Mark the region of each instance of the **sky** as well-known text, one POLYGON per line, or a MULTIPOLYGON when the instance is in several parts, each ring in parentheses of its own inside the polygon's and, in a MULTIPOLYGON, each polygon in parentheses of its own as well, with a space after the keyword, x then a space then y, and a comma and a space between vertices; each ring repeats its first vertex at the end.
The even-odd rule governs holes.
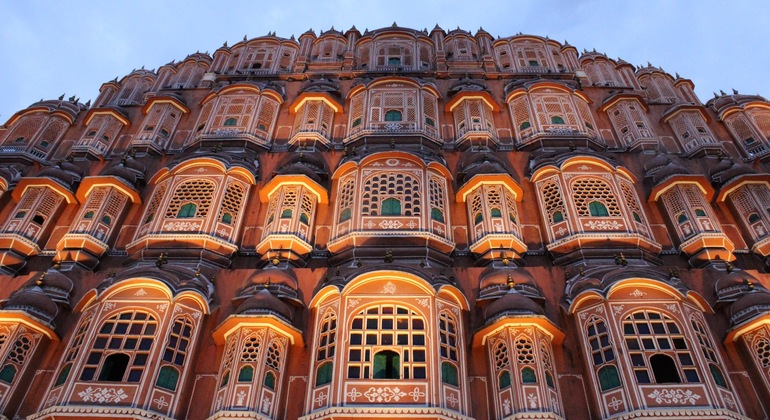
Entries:
POLYGON ((621 58, 637 66, 649 63, 694 81, 699 98, 705 102, 720 90, 770 96, 770 2, 741 0, 655 1, 604 1, 434 0, 388 1, 344 0, 275 2, 231 0, 226 2, 208 1, 163 2, 158 0, 110 1, 91 2, 79 1, 0 0, 0 112, 0 126, 14 114, 39 100, 76 95, 83 102, 95 99, 102 83, 126 75, 136 68, 155 69, 173 60, 180 60, 197 51, 212 53, 226 41, 231 45, 243 39, 261 36, 274 31, 281 37, 298 36, 311 28, 317 32, 333 27, 344 32, 354 25, 361 31, 389 26, 395 21, 399 26, 430 30, 437 24, 446 31, 458 27, 475 33, 481 27, 494 36, 508 37, 520 32, 549 37, 562 42, 566 40, 580 51, 596 49, 612 58, 621 58))

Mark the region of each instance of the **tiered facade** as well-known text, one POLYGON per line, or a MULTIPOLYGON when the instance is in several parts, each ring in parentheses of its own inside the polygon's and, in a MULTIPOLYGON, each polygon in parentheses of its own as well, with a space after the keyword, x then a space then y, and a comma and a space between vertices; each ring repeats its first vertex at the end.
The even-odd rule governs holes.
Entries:
POLYGON ((308 32, 290 40, 270 34, 202 53, 105 83, 93 105, 74 98, 42 101, 18 112, 0 130, 0 346, 0 410, 7 418, 278 419, 486 419, 767 418, 770 413, 770 185, 770 102, 759 96, 723 93, 702 104, 691 81, 652 66, 640 67, 539 36, 519 35, 495 39, 484 31, 415 30, 394 26, 377 30, 308 32))

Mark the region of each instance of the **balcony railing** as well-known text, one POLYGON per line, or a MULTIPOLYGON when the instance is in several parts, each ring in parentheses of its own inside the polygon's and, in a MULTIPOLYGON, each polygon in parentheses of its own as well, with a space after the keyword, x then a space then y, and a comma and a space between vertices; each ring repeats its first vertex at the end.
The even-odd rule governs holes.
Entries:
POLYGON ((108 146, 102 142, 94 138, 90 139, 83 139, 77 144, 72 147, 72 152, 78 152, 89 153, 95 156, 105 156, 108 148, 108 146))
POLYGON ((6 145, 4 146, 0 146, 0 154, 6 155, 23 155, 28 157, 36 161, 41 162, 45 162, 47 154, 39 150, 32 148, 27 151, 27 146, 20 146, 6 145))
POLYGON ((433 127, 428 126, 424 127, 418 127, 418 124, 414 122, 383 122, 381 123, 375 123, 364 126, 355 127, 350 130, 350 134, 346 140, 348 142, 367 135, 383 134, 394 135, 423 135, 432 139, 438 141, 438 131, 433 127))

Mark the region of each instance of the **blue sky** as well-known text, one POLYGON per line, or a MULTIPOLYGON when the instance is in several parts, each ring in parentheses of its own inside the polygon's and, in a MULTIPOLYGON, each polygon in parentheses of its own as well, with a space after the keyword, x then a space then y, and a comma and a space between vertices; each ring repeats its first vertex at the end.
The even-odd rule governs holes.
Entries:
POLYGON ((566 39, 580 50, 594 48, 614 58, 620 57, 635 65, 651 63, 671 73, 675 72, 694 81, 697 93, 704 102, 716 91, 735 88, 742 92, 770 96, 770 46, 770 3, 761 1, 552 1, 472 0, 467 3, 453 0, 408 1, 392 0, 384 2, 347 0, 275 2, 252 1, 204 2, 117 1, 103 2, 68 1, 64 2, 0 0, 0 81, 0 124, 4 123, 17 111, 42 98, 55 98, 63 93, 80 97, 82 102, 95 98, 102 83, 124 75, 141 66, 152 69, 200 50, 212 52, 226 41, 231 45, 246 36, 250 38, 274 31, 281 37, 297 36, 311 28, 317 31, 333 27, 344 31, 354 25, 361 31, 390 25, 395 21, 401 26, 430 29, 437 23, 446 30, 458 27, 475 32, 480 26, 495 36, 509 36, 520 32, 550 37, 562 42, 566 39))

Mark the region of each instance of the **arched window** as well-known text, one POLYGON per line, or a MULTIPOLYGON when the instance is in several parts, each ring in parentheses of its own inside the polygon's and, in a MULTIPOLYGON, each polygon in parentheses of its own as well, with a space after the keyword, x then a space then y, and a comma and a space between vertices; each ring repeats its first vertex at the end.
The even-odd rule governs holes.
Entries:
POLYGON ((106 357, 102 366, 98 379, 99 381, 118 382, 123 381, 124 376, 130 360, 130 358, 127 354, 121 353, 115 353, 106 357))
POLYGON ((706 212, 702 209, 700 208, 696 208, 695 211, 695 215, 701 217, 705 217, 707 216, 706 212))
POLYGON ((67 379, 72 367, 72 363, 68 363, 61 369, 59 373, 55 382, 54 387, 57 387, 65 383, 67 379))
POLYGON ((502 217, 502 214, 500 209, 498 208, 492 208, 490 211, 491 218, 492 217, 502 217))
POLYGON ((431 218, 439 222, 444 222, 444 216, 443 212, 439 209, 435 208, 431 208, 431 218))
POLYGON ((510 374, 508 370, 504 370, 499 374, 498 379, 498 385, 500 390, 504 389, 510 386, 511 384, 511 379, 510 374))
POLYGON ((343 222, 348 220, 351 219, 352 213, 351 209, 349 208, 345 208, 347 209, 342 210, 340 214, 338 222, 343 222))
POLYGON ((679 376, 675 362, 670 356, 663 354, 656 354, 650 357, 650 363, 655 379, 655 383, 663 384, 668 383, 681 383, 681 379, 679 376))
POLYGON ((232 117, 231 118, 227 118, 224 122, 223 126, 236 126, 237 124, 237 119, 232 117))
POLYGON ((457 367, 453 364, 445 361, 446 362, 442 362, 441 368, 442 378, 442 382, 451 385, 455 386, 459 386, 458 371, 457 367))
POLYGON ((284 219, 288 219, 292 218, 293 213, 292 209, 284 209, 281 213, 281 218, 284 219))
POLYGON ((631 360, 638 384, 650 383, 652 378, 658 383, 677 383, 682 382, 682 375, 688 383, 701 382, 685 337, 676 321, 664 314, 653 311, 638 311, 626 317, 623 321, 623 328, 628 355, 631 360))
POLYGON ((232 222, 232 214, 228 213, 223 213, 222 215, 221 222, 225 224, 230 225, 232 222))
POLYGON ((565 124, 563 117, 559 116, 552 116, 551 119, 551 123, 554 124, 562 125, 565 124))
POLYGON ((589 202, 589 212, 592 217, 606 217, 610 215, 605 205, 600 202, 596 201, 589 202))
POLYGON ((402 114, 400 111, 396 110, 390 110, 385 113, 385 121, 394 121, 392 122, 398 121, 402 121, 402 114))
POLYGON ((265 374, 264 382, 263 380, 263 385, 267 388, 273 390, 275 389, 275 384, 276 378, 274 373, 269 371, 265 374))
POLYGON ((381 215, 386 216, 401 216, 401 203, 398 199, 392 198, 388 198, 382 201, 382 206, 381 215))
POLYGON ((587 327, 587 335, 591 359, 594 366, 600 368, 596 371, 601 390, 603 391, 617 387, 621 385, 617 369, 614 365, 615 357, 613 346, 610 340, 609 332, 604 321, 593 316, 589 321, 587 327))
POLYGON ((476 214, 474 218, 474 224, 478 224, 482 222, 483 222, 484 219, 483 214, 479 212, 479 213, 476 214))
POLYGON ((316 371, 316 377, 315 386, 319 386, 327 384, 332 381, 333 370, 333 366, 332 362, 325 362, 318 367, 316 371))
POLYGON ((748 221, 751 223, 755 223, 759 221, 760 220, 760 216, 756 213, 753 213, 748 216, 748 221))
POLYGON ((253 379, 254 373, 254 369, 251 365, 246 365, 241 368, 238 375, 238 382, 251 382, 253 379))
POLYGON ((519 126, 519 130, 523 131, 531 127, 531 125, 529 121, 523 121, 519 126))
POLYGON ((179 218, 194 218, 196 214, 197 210, 197 206, 193 203, 187 203, 182 205, 179 210, 176 217, 179 218))
POLYGON ((93 380, 100 365, 98 380, 106 380, 123 381, 135 383, 140 381, 147 365, 151 348, 156 336, 158 324, 154 317, 144 312, 136 311, 126 311, 113 315, 104 321, 99 327, 91 345, 91 349, 80 376, 80 380, 85 381, 93 380))
POLYGON ((11 384, 15 378, 16 373, 17 371, 16 367, 10 364, 5 364, 0 371, 0 381, 7 382, 5 383, 11 384))
POLYGON ((604 391, 616 388, 621 386, 620 378, 617 369, 614 365, 607 365, 598 370, 598 377, 601 391, 604 391))
POLYGON ((727 388, 727 384, 723 374, 719 368, 714 363, 709 364, 709 369, 712 376, 716 385, 723 388, 727 388))
POLYGON ((424 318, 411 309, 390 304, 372 306, 361 311, 353 317, 349 330, 347 364, 347 378, 352 379, 371 379, 376 375, 390 375, 383 370, 400 364, 401 372, 396 371, 394 378, 413 379, 423 379, 427 378, 426 327, 424 318), (375 350, 381 353, 378 360, 375 356, 375 350), (388 350, 379 350, 386 346, 388 350))
POLYGON ((373 376, 374 379, 399 379, 400 363, 400 357, 398 353, 390 350, 385 350, 379 352, 374 355, 373 376))
MULTIPOLYGON (((94 211, 89 211, 85 213, 83 217, 85 218, 83 219, 89 219, 93 218, 94 214, 94 211)), ((17 213, 17 217, 21 217, 18 215, 17 213)), ((23 217, 23 216, 24 215, 20 216, 23 217)))
POLYGON ((553 222, 554 223, 559 223, 564 221, 564 217, 562 212, 560 211, 555 211, 552 216, 553 222))
POLYGON ((162 366, 159 372, 158 377, 156 382, 156 386, 162 388, 172 391, 175 391, 176 389, 179 377, 179 371, 171 366, 162 366))
POLYGON ((530 367, 524 367, 521 371, 521 375, 522 383, 525 384, 532 384, 537 383, 536 375, 534 370, 530 367))

